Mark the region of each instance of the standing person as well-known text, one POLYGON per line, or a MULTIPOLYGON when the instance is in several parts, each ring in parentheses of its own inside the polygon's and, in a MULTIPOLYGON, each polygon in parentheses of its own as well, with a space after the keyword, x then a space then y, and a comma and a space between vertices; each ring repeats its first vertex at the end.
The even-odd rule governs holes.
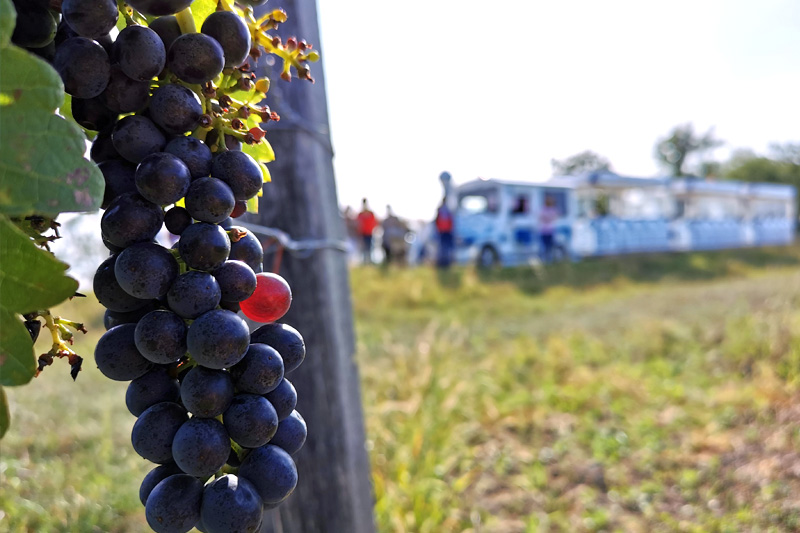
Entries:
POLYGON ((382 243, 385 259, 384 264, 389 265, 392 261, 403 264, 406 258, 406 244, 405 237, 409 230, 408 226, 393 213, 391 207, 387 204, 387 216, 382 225, 383 230, 382 243))
POLYGON ((368 207, 367 199, 365 197, 362 201, 362 211, 357 215, 357 219, 359 233, 362 239, 362 244, 363 264, 372 264, 372 247, 373 233, 378 224, 377 220, 374 214, 368 207))
POLYGON ((445 196, 437 210, 435 224, 439 238, 439 250, 437 262, 437 266, 444 268, 449 267, 453 260, 454 238, 453 234, 454 224, 453 215, 447 204, 447 197, 445 196))
POLYGON ((345 222, 347 235, 348 262, 352 264, 357 262, 359 258, 359 254, 361 246, 360 237, 356 215, 353 208, 347 205, 342 214, 345 222))
POLYGON ((540 255, 543 262, 550 262, 552 259, 552 253, 554 246, 554 227, 556 220, 560 217, 559 212, 555 205, 555 199, 550 195, 546 195, 544 205, 541 210, 538 217, 539 225, 539 232, 541 244, 541 251, 540 255))

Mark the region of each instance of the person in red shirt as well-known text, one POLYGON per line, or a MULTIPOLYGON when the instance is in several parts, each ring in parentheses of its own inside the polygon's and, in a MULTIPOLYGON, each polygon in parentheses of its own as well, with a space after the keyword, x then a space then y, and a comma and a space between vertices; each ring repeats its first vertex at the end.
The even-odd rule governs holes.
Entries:
POLYGON ((454 242, 453 228, 454 224, 453 215, 447 204, 447 198, 445 197, 438 208, 435 223, 439 239, 439 246, 437 262, 437 266, 444 268, 449 267, 453 260, 454 242))
POLYGON ((362 199, 362 210, 357 216, 356 220, 358 225, 358 229, 362 239, 363 264, 372 264, 372 249, 373 233, 378 224, 377 219, 372 211, 368 208, 367 198, 362 199))

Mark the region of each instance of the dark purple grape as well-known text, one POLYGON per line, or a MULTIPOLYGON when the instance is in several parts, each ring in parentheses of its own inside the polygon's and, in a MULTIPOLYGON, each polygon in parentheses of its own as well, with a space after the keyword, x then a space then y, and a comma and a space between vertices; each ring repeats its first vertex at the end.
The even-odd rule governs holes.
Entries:
POLYGON ((55 52, 56 48, 54 41, 52 41, 46 45, 42 47, 27 47, 26 50, 40 57, 51 64, 55 56, 55 52))
POLYGON ((275 434, 270 441, 270 443, 283 449, 288 453, 292 455, 301 449, 305 442, 307 437, 307 426, 305 421, 301 415, 295 409, 289 416, 281 421, 275 434))
POLYGON ((285 377, 276 388, 264 396, 268 399, 275 409, 279 420, 283 420, 289 416, 296 407, 297 403, 297 394, 293 385, 285 377))
POLYGON ((188 474, 198 477, 209 477, 223 467, 229 457, 230 447, 230 438, 223 424, 213 418, 193 418, 183 424, 174 437, 172 445, 172 455, 179 468, 188 474))
POLYGON ((134 338, 135 324, 124 324, 112 328, 103 334, 95 348, 95 361, 101 373, 110 379, 118 381, 127 381, 135 379, 145 374, 153 366, 136 349, 134 338))
POLYGON ((237 390, 248 393, 265 395, 278 387, 284 376, 284 363, 279 353, 273 348, 265 344, 251 344, 243 359, 231 368, 230 372, 237 390))
POLYGON ((126 161, 118 159, 111 159, 98 164, 98 168, 102 171, 105 183, 104 195, 101 208, 105 209, 119 196, 126 193, 137 193, 134 179, 135 171, 135 166, 126 161))
POLYGON ((240 66, 248 57, 251 47, 251 38, 249 29, 241 17, 236 13, 229 11, 217 11, 209 15, 203 23, 201 32, 212 37, 218 41, 224 52, 225 66, 233 68, 240 66))
POLYGON ((252 450, 242 462, 238 475, 251 482, 255 487, 265 504, 278 503, 288 497, 296 486, 298 478, 295 463, 287 452, 276 446, 268 444, 262 447, 252 450))
POLYGON ((111 66, 108 55, 101 45, 90 39, 82 37, 73 37, 65 41, 57 48, 53 62, 53 66, 60 76, 64 84, 65 92, 77 98, 82 98, 86 99, 98 96, 104 91, 109 82, 111 66))
POLYGON ((72 109, 72 115, 74 119, 79 125, 88 130, 99 131, 107 128, 111 126, 115 123, 117 117, 117 113, 112 111, 106 106, 102 95, 89 99, 73 98, 71 103, 72 109))
POLYGON ((186 228, 192 224, 192 220, 191 217, 184 207, 176 206, 165 212, 164 224, 168 231, 176 235, 180 235, 186 228))
POLYGON ((247 448, 256 448, 264 445, 270 440, 277 430, 279 421, 274 407, 262 396, 251 394, 237 394, 228 408, 223 415, 223 422, 232 440, 241 446, 247 448))
POLYGON ((125 193, 112 200, 101 219, 101 229, 103 237, 113 245, 124 248, 139 242, 149 242, 153 240, 159 231, 163 222, 163 211, 156 205, 146 200, 136 193, 125 193))
POLYGON ((239 302, 233 302, 221 300, 219 305, 223 309, 231 311, 237 313, 241 311, 241 307, 239 302))
POLYGON ((217 225, 199 222, 191 225, 182 232, 178 245, 180 255, 189 268, 208 271, 214 270, 226 260, 231 249, 231 244, 224 229, 217 225))
POLYGON ((186 408, 194 417, 203 418, 213 418, 222 414, 230 405, 234 396, 234 386, 230 376, 227 371, 210 369, 201 366, 197 366, 190 369, 186 374, 181 384, 180 393, 182 402, 186 408))
POLYGON ((181 85, 175 84, 169 84, 160 87, 154 92, 150 100, 149 111, 151 119, 159 126, 168 133, 179 134, 194 130, 199 124, 204 111, 197 95, 191 90, 181 85))
POLYGON ((153 299, 165 295, 179 274, 179 266, 174 256, 166 248, 154 243, 136 243, 119 253, 115 265, 115 276, 117 281, 124 290, 135 297, 143 299, 153 299))
POLYGON ((190 6, 193 0, 133 0, 125 2, 142 14, 159 16, 168 15, 172 15, 181 11, 190 6))
POLYGON ((118 65, 112 65, 110 80, 102 96, 106 105, 109 109, 118 113, 128 113, 142 110, 146 106, 150 96, 150 91, 149 82, 133 80, 126 75, 118 65))
POLYGON ((166 369, 162 367, 156 367, 130 382, 126 394, 126 405, 131 414, 138 417, 147 409, 156 404, 164 402, 177 402, 180 397, 180 388, 177 379, 171 377, 166 369))
POLYGON ((134 424, 131 438, 134 450, 142 457, 152 462, 162 464, 172 462, 172 442, 176 433, 184 423, 189 419, 185 409, 176 403, 163 402, 151 406, 142 413, 134 424))
POLYGON ((261 326, 252 333, 251 338, 251 343, 263 343, 272 347, 280 353, 284 363, 285 373, 288 373, 300 366, 305 357, 306 351, 303 338, 297 330, 287 324, 276 323, 272 323, 261 326))
POLYGON ((185 196, 191 182, 191 176, 188 168, 180 159, 173 155, 165 152, 158 152, 149 155, 143 159, 136 169, 135 180, 137 190, 144 198, 158 205, 164 205, 173 204, 185 196))
POLYGON ((114 159, 121 159, 121 157, 113 146, 110 130, 105 132, 100 132, 93 141, 90 153, 91 159, 96 163, 102 163, 102 162, 114 159))
POLYGON ((231 213, 230 218, 238 218, 247 212, 247 202, 242 200, 237 200, 234 208, 231 213))
POLYGON ((81 36, 96 39, 109 33, 116 25, 119 15, 117 5, 114 0, 62 0, 61 5, 61 11, 64 19, 71 28, 81 36))
POLYGON ((171 310, 186 319, 193 319, 217 307, 220 301, 221 294, 219 285, 215 278, 207 272, 192 270, 180 275, 172 285, 167 293, 167 302, 171 310))
POLYGON ((169 464, 160 465, 151 470, 144 478, 141 484, 139 492, 139 497, 142 505, 146 505, 146 502, 150 494, 158 483, 170 476, 184 473, 173 463, 167 463, 169 464))
POLYGON ((123 290, 121 286, 117 283, 114 271, 117 255, 112 255, 103 261, 99 266, 95 274, 93 282, 93 290, 99 303, 111 311, 122 313, 132 312, 141 309, 149 304, 149 300, 143 300, 132 296, 123 290))
POLYGON ((162 364, 174 363, 186 354, 187 348, 185 339, 187 328, 183 319, 170 311, 164 310, 155 310, 142 317, 136 325, 135 336, 135 341, 137 348, 144 357, 152 362, 162 364))
POLYGON ((171 45, 182 33, 179 25, 175 16, 170 15, 156 18, 149 24, 149 28, 157 33, 161 39, 165 49, 168 50, 171 45))
POLYGON ((11 40, 17 46, 29 48, 39 48, 44 47, 53 42, 57 28, 57 23, 47 6, 30 2, 22 2, 18 0, 13 3, 16 11, 16 21, 11 40))
MULTIPOLYGON (((106 330, 110 329, 118 325, 131 323, 136 324, 145 315, 151 311, 155 310, 158 306, 155 300, 153 300, 143 307, 134 311, 124 312, 115 312, 107 309, 104 314, 103 324, 106 330)), ((123 289, 119 288, 120 292, 123 289)))
POLYGON ((229 259, 242 261, 248 265, 256 273, 260 273, 263 269, 262 263, 263 261, 263 248, 260 242, 256 236, 245 228, 240 226, 231 226, 231 230, 235 230, 240 233, 245 233, 235 242, 231 242, 229 255, 229 259))
POLYGON ((231 367, 240 361, 245 354, 249 346, 249 330, 244 320, 234 313, 224 310, 212 310, 198 317, 189 327, 187 342, 190 354, 197 363, 205 367, 218 369, 231 367))
POLYGON ((156 32, 146 26, 128 26, 119 33, 113 47, 113 56, 125 74, 134 80, 145 81, 152 79, 162 71, 166 62, 166 52, 163 42, 156 32))
POLYGON ((203 482, 187 474, 178 474, 166 478, 156 485, 149 495, 145 509, 145 515, 149 526, 157 533, 185 533, 189 531, 199 522, 202 497, 204 486, 203 482))
POLYGON ((258 163, 250 156, 243 152, 228 150, 217 155, 213 158, 211 175, 227 183, 231 188, 237 200, 246 200, 255 196, 261 191, 263 184, 263 175, 258 163))
POLYGON ((182 35, 173 42, 167 53, 167 65, 170 71, 183 81, 193 84, 201 84, 210 81, 222 72, 224 65, 224 53, 219 43, 213 38, 201 33, 191 33, 182 35))
POLYGON ((228 185, 218 179, 211 177, 203 177, 192 181, 185 195, 185 205, 188 212, 193 218, 202 222, 213 223, 218 223, 227 218, 233 209, 235 202, 233 193, 228 185))
POLYGON ((262 518, 262 501, 255 487, 248 481, 231 474, 227 474, 216 479, 205 487, 201 506, 201 520, 204 530, 208 533, 227 533, 231 532, 250 533, 257 533, 260 529, 262 518))
POLYGON ((131 115, 123 118, 117 123, 112 132, 112 140, 115 148, 122 157, 134 163, 139 163, 148 155, 162 151, 167 142, 164 135, 152 121, 145 117, 137 115, 131 115))
POLYGON ((205 144, 197 138, 189 136, 181 136, 170 141, 163 151, 173 154, 183 161, 189 169, 193 180, 203 177, 209 176, 211 169, 212 155, 210 150, 205 144))
POLYGON ((246 264, 240 261, 234 260, 224 262, 220 267, 213 271, 213 274, 219 284, 221 295, 221 299, 230 302, 240 302, 250 297, 255 290, 257 282, 256 276, 252 269, 246 264))

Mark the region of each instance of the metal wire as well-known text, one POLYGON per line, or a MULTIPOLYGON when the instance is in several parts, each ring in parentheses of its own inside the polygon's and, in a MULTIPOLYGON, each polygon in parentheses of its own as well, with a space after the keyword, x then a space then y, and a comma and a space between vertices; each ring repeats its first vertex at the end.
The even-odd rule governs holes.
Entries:
POLYGON ((347 242, 333 239, 316 239, 294 240, 285 232, 279 229, 259 225, 251 223, 240 223, 241 226, 257 234, 271 238, 277 243, 278 247, 287 251, 294 256, 301 258, 306 258, 311 256, 315 250, 330 249, 344 253, 348 252, 347 242))

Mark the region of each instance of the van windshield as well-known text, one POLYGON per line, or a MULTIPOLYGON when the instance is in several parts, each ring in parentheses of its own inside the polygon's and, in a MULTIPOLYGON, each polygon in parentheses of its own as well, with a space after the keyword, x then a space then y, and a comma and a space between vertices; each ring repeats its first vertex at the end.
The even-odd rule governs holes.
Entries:
POLYGON ((498 196, 496 190, 483 190, 459 194, 459 210, 464 214, 494 214, 498 212, 499 208, 498 196))

